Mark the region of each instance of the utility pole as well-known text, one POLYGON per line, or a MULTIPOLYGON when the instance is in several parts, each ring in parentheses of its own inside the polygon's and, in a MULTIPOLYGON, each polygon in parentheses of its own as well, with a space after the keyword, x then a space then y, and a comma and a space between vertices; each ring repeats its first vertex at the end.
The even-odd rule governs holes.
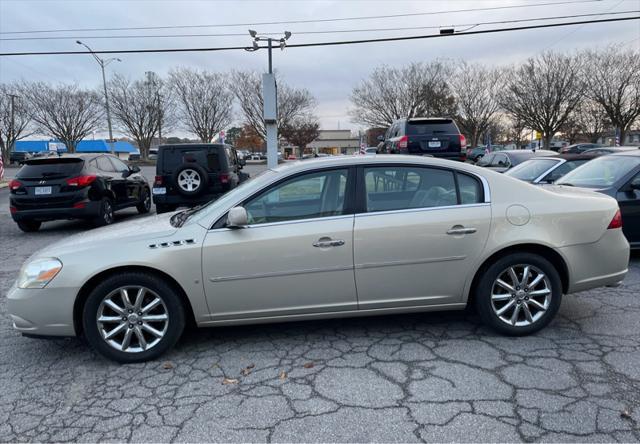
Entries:
POLYGON ((283 38, 275 39, 271 37, 258 36, 256 31, 249 30, 250 36, 254 39, 253 46, 249 48, 244 48, 248 51, 256 51, 262 47, 258 45, 259 40, 268 42, 268 72, 263 75, 263 99, 264 105, 263 112, 263 116, 265 124, 267 148, 267 165, 269 169, 276 168, 278 161, 277 149, 278 147, 277 122, 278 111, 277 104, 277 87, 272 67, 272 50, 274 41, 279 42, 280 49, 283 50, 286 46, 286 42, 291 36, 291 32, 285 30, 283 38))
POLYGON ((14 94, 9 94, 10 100, 10 130, 8 135, 11 142, 8 147, 8 151, 9 155, 15 150, 15 100, 18 96, 14 94))
POLYGON ((78 40, 77 39, 76 43, 87 48, 91 54, 101 67, 103 84, 105 100, 105 106, 106 110, 108 127, 109 135, 109 142, 111 154, 115 154, 115 150, 113 142, 112 124, 111 119, 109 103, 107 87, 106 84, 105 67, 112 62, 115 61, 121 62, 121 59, 118 58, 102 59, 96 55, 92 49, 89 46, 78 40))

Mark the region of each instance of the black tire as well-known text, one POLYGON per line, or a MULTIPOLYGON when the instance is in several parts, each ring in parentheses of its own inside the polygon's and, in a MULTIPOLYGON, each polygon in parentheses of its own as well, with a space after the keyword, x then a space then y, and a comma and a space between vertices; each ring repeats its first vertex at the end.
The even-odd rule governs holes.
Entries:
POLYGON ((24 232, 35 232, 39 230, 41 226, 41 222, 39 221, 27 220, 23 220, 17 222, 18 227, 24 232))
POLYGON ((151 206, 151 197, 149 191, 146 187, 144 187, 141 192, 141 199, 139 203, 138 203, 136 207, 137 211, 141 214, 145 214, 150 212, 151 206))
POLYGON ((114 212, 112 200, 107 197, 103 197, 100 202, 99 211, 98 216, 94 220, 94 225, 98 227, 112 224, 114 220, 114 212))
MULTIPOLYGON (((122 363, 131 363, 147 361, 157 358, 175 345, 179 339, 185 327, 185 311, 179 296, 174 288, 162 279, 151 274, 140 272, 131 272, 112 276, 104 280, 91 291, 84 305, 82 312, 82 323, 84 336, 93 349, 106 358, 122 363), (104 338, 98 323, 98 315, 103 300, 120 289, 128 287, 127 293, 137 287, 144 287, 151 291, 148 293, 151 298, 160 297, 167 315, 167 324, 162 327, 163 335, 159 341, 146 350, 142 350, 136 333, 131 333, 130 351, 123 351, 110 343, 104 338)), ((114 343, 124 344, 124 336, 127 330, 135 331, 135 325, 139 322, 127 320, 121 338, 119 334, 113 338, 114 343)), ((129 317, 133 315, 129 315, 126 309, 125 316, 129 317)), ((113 329, 121 324, 114 325, 113 329)), ((140 327, 142 332, 144 327, 140 327)), ((156 336, 146 336, 152 338, 156 336)))
POLYGON ((185 163, 176 169, 172 177, 173 182, 178 192, 185 196, 195 196, 202 193, 207 188, 208 176, 206 170, 197 164, 193 163, 185 163), (181 185, 180 176, 184 172, 191 174, 194 179, 197 175, 199 181, 195 187, 194 184, 181 185), (194 186, 189 190, 188 186, 194 186))
POLYGON ((156 204, 156 213, 159 214, 160 214, 173 211, 176 209, 173 206, 165 204, 156 204))
MULTIPOLYGON (((478 313, 485 324, 503 334, 514 336, 528 335, 539 331, 551 322, 560 308, 563 293, 561 280, 558 270, 544 257, 530 253, 515 253, 504 257, 491 264, 482 274, 474 293, 475 302, 478 313), (535 272, 536 268, 546 277, 532 289, 512 286, 518 290, 511 293, 495 281, 514 266, 518 279, 522 279, 525 265, 530 265, 531 275, 540 273, 535 272), (527 325, 512 325, 501 318, 496 312, 508 304, 515 304, 504 313, 506 317, 515 311, 515 305, 520 306, 516 315, 516 323, 531 322, 527 325), (540 310, 533 304, 533 293, 543 292, 549 290, 550 301, 543 300, 542 305, 547 305, 545 310, 540 310), (494 291, 504 298, 504 301, 493 301, 494 291), (533 322, 526 319, 524 304, 529 313, 533 314, 533 322), (522 273, 518 274, 518 269, 522 269, 522 273), (535 290, 540 288, 544 286, 543 290, 535 290)), ((536 302, 540 303, 542 296, 535 296, 536 302)), ((512 284, 514 282, 502 280, 508 284, 512 284)), ((529 283, 532 283, 535 278, 530 278, 529 283)))

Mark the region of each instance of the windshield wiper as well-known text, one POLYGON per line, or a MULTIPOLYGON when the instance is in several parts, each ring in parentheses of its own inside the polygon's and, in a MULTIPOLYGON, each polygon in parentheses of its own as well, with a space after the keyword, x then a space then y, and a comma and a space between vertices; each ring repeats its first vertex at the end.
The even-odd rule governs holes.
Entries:
POLYGON ((205 204, 201 204, 194 207, 182 211, 177 213, 171 217, 170 222, 174 227, 181 227, 186 221, 192 215, 201 209, 205 204))

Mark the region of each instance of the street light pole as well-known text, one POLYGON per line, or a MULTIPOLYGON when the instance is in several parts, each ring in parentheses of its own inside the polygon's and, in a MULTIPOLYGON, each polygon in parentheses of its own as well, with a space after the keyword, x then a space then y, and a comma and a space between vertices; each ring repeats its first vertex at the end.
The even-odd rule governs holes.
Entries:
POLYGON ((111 154, 115 154, 115 150, 113 142, 112 124, 111 119, 109 101, 108 96, 108 92, 106 84, 105 67, 110 63, 114 61, 122 62, 119 58, 102 59, 96 55, 92 49, 89 46, 78 40, 77 39, 76 43, 83 46, 87 48, 98 63, 101 68, 105 101, 105 106, 106 110, 108 127, 109 135, 109 142, 111 154))
POLYGON ((258 44, 259 41, 266 41, 268 52, 268 73, 263 74, 263 101, 264 105, 263 112, 263 118, 265 125, 267 149, 267 165, 269 169, 275 168, 278 162, 277 147, 278 149, 277 118, 278 113, 277 106, 277 87, 273 73, 272 51, 274 39, 278 41, 282 51, 286 46, 286 42, 291 36, 290 31, 285 31, 283 38, 277 39, 270 37, 264 37, 258 36, 256 31, 249 30, 250 36, 254 39, 253 46, 245 49, 248 51, 256 51, 261 48, 258 44))

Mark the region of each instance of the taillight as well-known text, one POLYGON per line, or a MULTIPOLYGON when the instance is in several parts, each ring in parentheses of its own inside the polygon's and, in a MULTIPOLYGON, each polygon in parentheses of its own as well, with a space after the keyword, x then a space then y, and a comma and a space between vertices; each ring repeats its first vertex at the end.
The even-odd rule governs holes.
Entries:
POLYGON ((408 136, 404 135, 406 136, 403 136, 398 140, 397 145, 399 149, 406 150, 408 147, 408 136))
POLYGON ((229 174, 225 173, 221 173, 219 176, 219 177, 221 184, 228 184, 230 179, 229 174))
POLYGON ((66 182, 68 186, 79 187, 85 187, 89 185, 96 180, 97 176, 93 175, 82 175, 84 176, 79 176, 67 179, 66 182))
POLYGON ((18 211, 16 207, 10 206, 10 212, 11 214, 15 214, 18 211))
POLYGON ((86 208, 86 202, 82 201, 80 202, 76 202, 78 203, 73 204, 73 208, 77 209, 81 209, 86 208))
POLYGON ((162 185, 163 183, 163 176, 157 175, 156 174, 154 184, 157 185, 162 185))
POLYGON ((459 137, 460 141, 461 151, 466 151, 466 138, 464 135, 460 134, 459 137))
POLYGON ((608 229, 615 229, 622 228, 623 226, 622 216, 620 211, 619 208, 610 223, 608 227, 608 229))
POLYGON ((16 190, 22 187, 22 183, 19 181, 14 179, 9 182, 9 186, 10 190, 16 190))

